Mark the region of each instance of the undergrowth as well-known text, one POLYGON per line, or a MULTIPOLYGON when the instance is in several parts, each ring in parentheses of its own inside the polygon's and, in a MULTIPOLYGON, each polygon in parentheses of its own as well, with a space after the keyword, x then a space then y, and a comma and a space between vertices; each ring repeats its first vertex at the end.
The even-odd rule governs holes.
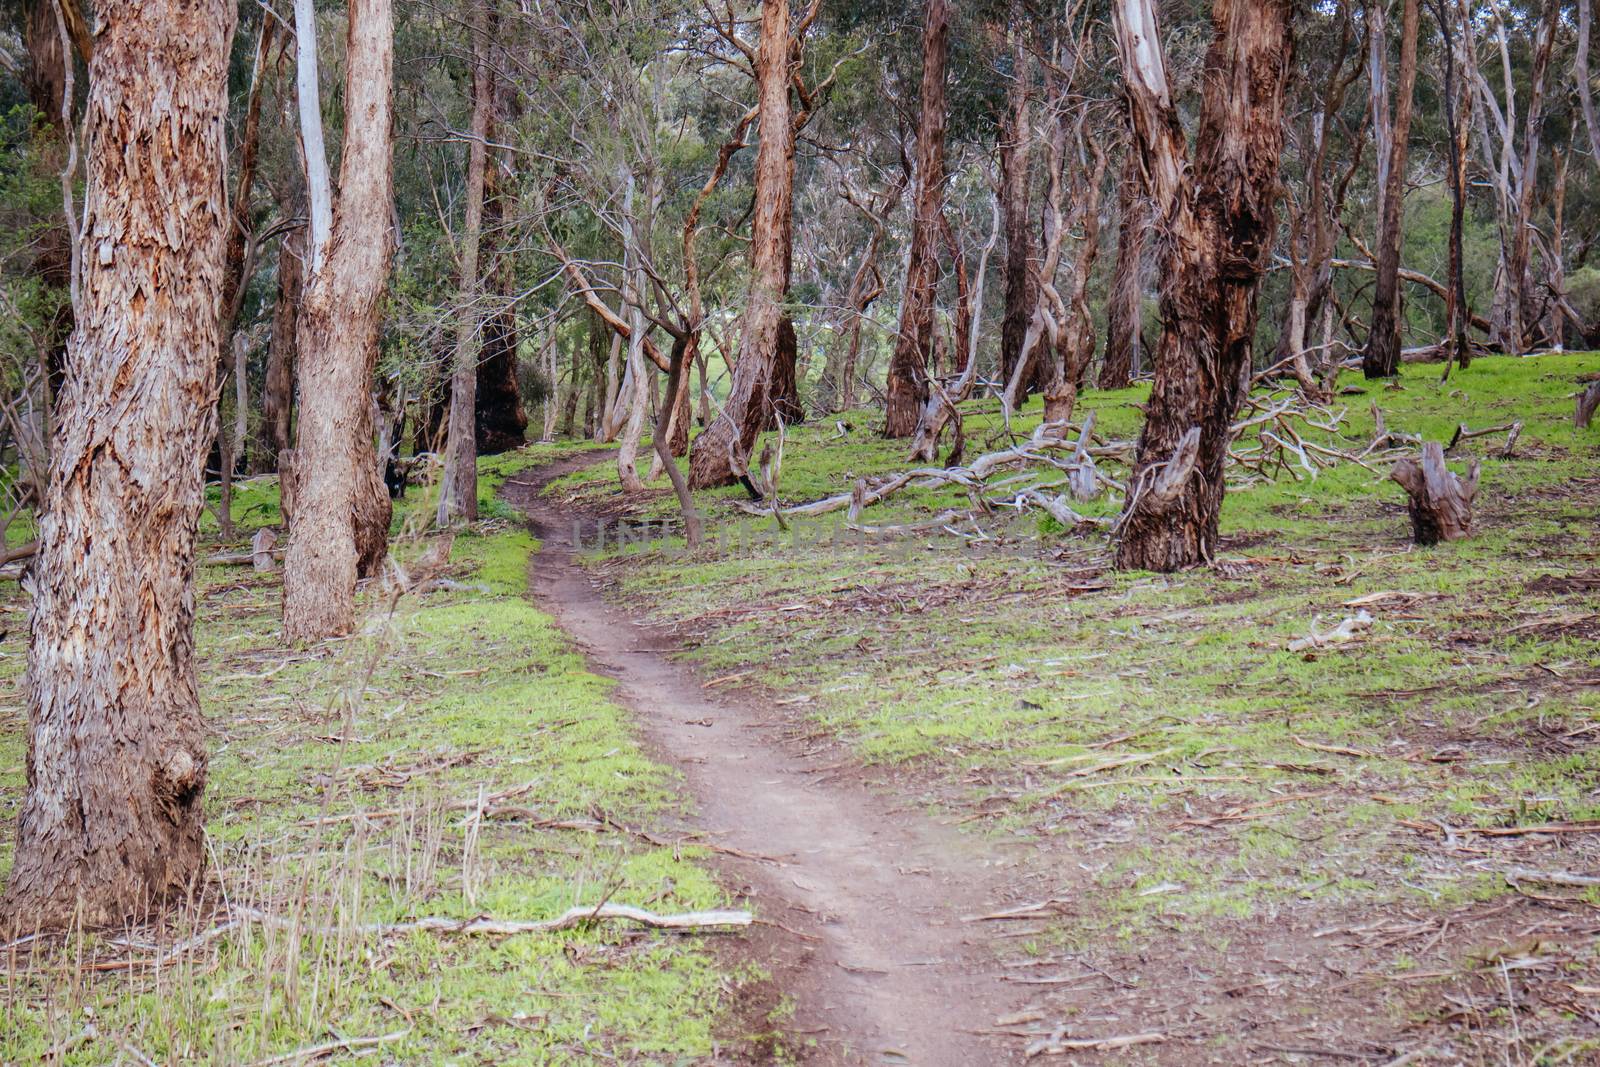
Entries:
MULTIPOLYGON (((660 913, 704 909, 727 901, 690 845, 663 848, 636 836, 677 817, 674 775, 643 755, 628 717, 554 626, 524 595, 532 539, 494 495, 505 477, 562 450, 536 447, 483 461, 484 523, 456 538, 447 586, 398 598, 381 580, 364 591, 365 626, 351 639, 300 650, 283 647, 278 634, 279 579, 236 567, 202 567, 197 596, 202 701, 215 732, 207 793, 209 868, 203 889, 162 929, 82 933, 7 947, 0 1019, 0 1063, 271 1063, 375 1053, 385 1062, 587 1063, 614 1058, 675 1062, 706 1057, 728 982, 705 937, 671 937, 611 924, 506 938, 430 933, 375 935, 356 927, 426 916, 539 920, 578 904, 631 903, 660 913)), ((0 747, 0 871, 9 865, 25 743, 19 676, 25 657, 24 603, 10 584, 0 659, 9 693, 0 747)), ((256 479, 239 486, 233 503, 241 537, 278 519, 275 484, 256 479)), ((429 546, 415 534, 431 503, 417 490, 397 514, 395 555, 409 563, 429 546)))

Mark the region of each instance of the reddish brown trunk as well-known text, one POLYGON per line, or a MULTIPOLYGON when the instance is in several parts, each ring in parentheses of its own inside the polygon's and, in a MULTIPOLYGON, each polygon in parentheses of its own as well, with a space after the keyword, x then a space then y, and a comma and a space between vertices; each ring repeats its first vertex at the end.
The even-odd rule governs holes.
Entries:
POLYGON ((227 67, 235 5, 217 0, 177 6, 101 0, 88 106, 86 232, 94 236, 86 261, 68 382, 59 403, 56 447, 40 524, 30 620, 28 789, 19 815, 16 853, 2 908, 10 926, 35 931, 79 922, 96 927, 137 917, 193 886, 203 861, 202 797, 208 759, 193 666, 194 546, 203 500, 203 463, 214 421, 225 222, 215 203, 224 176, 227 67))
POLYGON ((783 318, 781 303, 787 276, 786 229, 792 208, 789 163, 794 135, 789 95, 790 51, 788 0, 763 0, 761 36, 756 63, 759 87, 760 142, 756 162, 756 188, 752 238, 752 276, 740 343, 729 396, 722 412, 695 441, 691 450, 690 487, 701 488, 730 484, 745 475, 753 445, 768 418, 770 385, 778 355, 783 318))
POLYGON ((1154 357, 1155 380, 1119 527, 1117 562, 1122 569, 1177 570, 1212 559, 1216 547, 1230 429, 1249 374, 1260 280, 1268 264, 1275 236, 1274 202, 1284 141, 1283 106, 1292 50, 1288 0, 1213 0, 1214 37, 1208 52, 1194 166, 1188 166, 1186 142, 1169 89, 1152 0, 1120 0, 1117 29, 1136 136, 1158 216, 1166 220, 1162 302, 1164 329, 1154 357))
MULTIPOLYGON (((999 164, 1001 183, 1001 202, 1006 254, 1004 262, 1004 307, 1001 336, 1001 380, 1009 380, 1022 351, 1029 321, 1038 299, 1032 264, 1037 249, 1029 213, 1029 170, 1031 137, 1026 47, 1021 29, 1013 27, 1012 77, 1008 89, 1006 113, 1000 126, 999 164)), ((1019 399, 1027 395, 1028 383, 1024 383, 1019 399)), ((1013 8, 1014 23, 1019 12, 1013 8)))
POLYGON ((1399 273, 1403 228, 1405 181, 1413 95, 1417 66, 1418 0, 1404 0, 1401 33, 1400 66, 1392 109, 1386 178, 1377 253, 1377 273, 1368 343, 1362 360, 1365 378, 1393 377, 1398 371, 1401 343, 1400 331, 1402 302, 1399 273))
POLYGON ((277 270, 277 290, 262 398, 267 454, 261 458, 264 469, 275 469, 277 455, 292 447, 292 425, 298 316, 303 293, 303 230, 295 230, 285 235, 280 243, 277 270))
MULTIPOLYGON (((482 234, 485 261, 492 265, 487 275, 493 310, 485 326, 476 384, 476 415, 477 453, 484 455, 498 454, 521 447, 527 440, 528 417, 522 403, 518 373, 519 330, 513 302, 516 294, 515 257, 505 252, 511 243, 507 205, 515 206, 505 187, 504 169, 511 157, 505 149, 493 149, 489 154, 485 176, 485 195, 482 234)), ((494 77, 487 133, 491 145, 500 142, 499 128, 508 106, 506 89, 501 78, 494 77)), ((499 41, 497 5, 490 3, 487 10, 488 32, 491 42, 499 41)), ((552 379, 548 387, 554 392, 558 386, 552 379)))
POLYGON ((911 245, 901 317, 889 369, 884 437, 903 438, 912 436, 928 395, 928 371, 933 349, 934 309, 938 277, 938 244, 943 206, 946 65, 948 60, 950 7, 948 0, 928 0, 924 26, 921 113, 918 129, 916 183, 911 245))

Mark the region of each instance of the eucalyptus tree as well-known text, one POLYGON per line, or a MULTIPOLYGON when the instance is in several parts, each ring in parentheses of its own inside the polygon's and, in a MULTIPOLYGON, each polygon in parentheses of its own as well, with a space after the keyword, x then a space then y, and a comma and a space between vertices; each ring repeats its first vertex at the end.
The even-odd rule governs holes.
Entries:
POLYGON ((355 587, 359 575, 375 573, 386 555, 391 506, 377 460, 370 388, 378 352, 379 312, 390 272, 393 243, 393 20, 390 0, 349 0, 345 65, 343 146, 336 194, 324 146, 316 54, 316 17, 312 0, 296 0, 297 78, 310 224, 306 245, 306 273, 296 326, 299 390, 296 449, 280 459, 289 529, 283 580, 283 628, 290 640, 315 640, 350 633, 355 623, 355 587))
POLYGON ((1118 529, 1117 562, 1120 568, 1173 571, 1208 561, 1215 553, 1231 429, 1252 363, 1260 280, 1268 268, 1275 234, 1280 161, 1284 144, 1283 108, 1294 55, 1289 0, 1213 0, 1213 38, 1206 56, 1197 139, 1192 157, 1172 94, 1154 0, 1118 0, 1115 25, 1135 141, 1163 231, 1163 331, 1154 357, 1155 380, 1118 529))
POLYGON ((89 234, 39 535, 30 612, 28 787, 18 819, 16 852, 2 907, 10 925, 30 930, 119 923, 190 891, 202 867, 207 729, 199 706, 194 663, 194 548, 204 496, 203 457, 213 431, 227 222, 216 200, 225 178, 228 61, 236 16, 232 0, 177 3, 100 0, 89 72, 84 233, 89 234))

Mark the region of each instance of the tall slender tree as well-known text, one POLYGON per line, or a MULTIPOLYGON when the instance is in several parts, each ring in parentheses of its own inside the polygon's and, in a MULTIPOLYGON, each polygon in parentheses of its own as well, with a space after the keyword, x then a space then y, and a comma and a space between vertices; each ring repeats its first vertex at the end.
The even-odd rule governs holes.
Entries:
POLYGON ((214 427, 226 221, 224 120, 235 5, 227 0, 99 0, 86 123, 89 147, 84 232, 90 236, 39 537, 30 620, 28 789, 18 820, 17 850, 2 909, 10 924, 38 928, 115 923, 141 914, 191 887, 202 866, 202 803, 208 757, 194 671, 194 545, 204 497, 203 459, 214 427))
POLYGON ((1230 430, 1250 372, 1260 280, 1268 267, 1276 230, 1275 205, 1284 140, 1283 110, 1293 49, 1289 0, 1214 0, 1211 16, 1214 36, 1205 59, 1201 110, 1193 165, 1170 89, 1154 0, 1117 0, 1115 23, 1135 138, 1156 216, 1164 227, 1162 333, 1154 358, 1155 380, 1118 531, 1117 564, 1124 569, 1177 570, 1212 559, 1216 548, 1230 430))
POLYGON ((349 0, 344 102, 345 126, 337 201, 332 192, 323 146, 315 54, 315 15, 312 0, 297 0, 298 83, 311 221, 306 278, 297 329, 300 393, 297 440, 286 477, 295 487, 284 566, 284 633, 290 640, 313 640, 350 633, 354 625, 354 594, 358 574, 375 571, 386 551, 389 502, 377 462, 370 385, 377 352, 380 303, 387 281, 392 253, 392 136, 393 21, 390 0, 349 0))
POLYGON ((483 313, 480 270, 490 117, 493 109, 494 77, 488 57, 489 40, 485 6, 493 0, 466 0, 470 41, 472 118, 469 136, 465 215, 461 244, 457 331, 453 360, 446 456, 436 520, 441 527, 460 521, 477 520, 477 384, 486 317, 483 313))
POLYGON ((1142 321, 1144 286, 1142 265, 1146 237, 1150 222, 1143 193, 1138 152, 1131 146, 1125 154, 1123 171, 1118 184, 1118 248, 1108 296, 1106 347, 1098 383, 1100 389, 1119 389, 1128 387, 1140 362, 1143 348, 1142 321))
POLYGON ((884 436, 890 438, 910 437, 914 432, 928 394, 928 370, 933 351, 935 299, 939 277, 938 247, 940 238, 945 178, 946 74, 949 52, 950 0, 928 0, 923 30, 920 120, 917 135, 916 173, 911 242, 900 321, 889 369, 884 436))
POLYGON ((1368 44, 1376 58, 1371 73, 1375 127, 1379 132, 1381 198, 1372 322, 1363 359, 1363 372, 1367 378, 1391 377, 1398 372, 1401 345, 1402 295, 1398 279, 1403 236, 1404 204, 1409 137, 1416 74, 1419 0, 1403 0, 1399 68, 1392 101, 1383 99, 1382 57, 1387 44, 1381 39, 1382 18, 1372 20, 1377 28, 1368 30, 1381 38, 1368 44))
POLYGON ((694 489, 730 484, 747 475, 748 461, 756 439, 768 419, 770 385, 778 352, 783 312, 781 303, 788 276, 787 221, 792 210, 791 158, 794 133, 790 95, 790 23, 788 0, 763 0, 760 38, 757 54, 759 144, 755 167, 756 192, 752 233, 752 272, 742 330, 729 396, 721 413, 692 444, 689 485, 694 489))
MULTIPOLYGON (((1030 114, 1029 58, 1019 0, 1011 5, 1011 74, 999 129, 998 159, 1000 175, 1001 200, 1006 252, 1004 262, 1004 307, 1002 320, 1000 373, 1003 380, 1008 380, 1021 354, 1030 319, 1037 301, 1036 264, 1037 245, 1030 213, 1030 169, 1032 136, 1030 114)), ((1024 382, 1022 389, 1025 397, 1030 383, 1024 382)))

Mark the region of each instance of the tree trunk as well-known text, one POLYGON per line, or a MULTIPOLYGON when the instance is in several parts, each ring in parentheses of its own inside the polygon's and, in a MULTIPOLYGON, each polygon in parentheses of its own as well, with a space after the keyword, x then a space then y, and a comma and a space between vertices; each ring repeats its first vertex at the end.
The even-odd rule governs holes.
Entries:
POLYGON ((493 76, 487 54, 488 45, 485 7, 489 0, 463 0, 467 4, 472 66, 472 111, 460 269, 457 333, 451 384, 451 401, 445 461, 436 520, 440 527, 477 520, 477 382, 487 316, 483 313, 480 265, 490 116, 493 104, 493 76))
POLYGON ((1141 361, 1142 338, 1143 282, 1142 260, 1145 241, 1150 222, 1142 187, 1137 150, 1131 144, 1126 154, 1118 189, 1119 211, 1118 249, 1108 299, 1106 348, 1098 384, 1101 389, 1121 389, 1130 386, 1135 369, 1141 361))
POLYGON ((1518 351, 1525 351, 1534 344, 1533 334, 1541 314, 1541 304, 1532 275, 1531 264, 1532 216, 1541 138, 1546 77, 1562 8, 1561 0, 1547 0, 1546 14, 1537 32, 1525 125, 1523 153, 1512 245, 1507 264, 1508 279, 1519 343, 1518 351))
MULTIPOLYGON (((1000 125, 999 165, 1002 211, 1006 249, 1004 264, 1004 307, 1002 320, 1000 373, 1002 380, 1009 380, 1021 354, 1030 317, 1038 299, 1032 264, 1037 250, 1029 210, 1030 128, 1026 40, 1018 18, 1020 5, 1013 5, 1012 75, 1008 87, 1006 110, 1000 125)), ((1022 384, 1022 397, 1027 395, 1028 383, 1022 384)))
POLYGON ((280 243, 277 272, 277 293, 273 314, 262 400, 268 454, 261 457, 262 470, 276 469, 276 456, 292 447, 292 420, 295 372, 295 350, 298 315, 303 290, 302 229, 285 234, 280 243))
MULTIPOLYGON (((389 500, 376 458, 369 391, 378 344, 379 306, 387 282, 392 252, 392 109, 393 27, 390 0, 350 0, 345 95, 346 120, 336 213, 326 190, 308 176, 313 226, 309 247, 310 264, 297 328, 300 392, 297 451, 299 490, 284 563, 284 633, 289 641, 307 641, 347 634, 354 628, 354 593, 358 572, 370 573, 382 559, 387 533, 389 500)), ((314 57, 315 43, 309 2, 298 0, 296 10, 303 42, 314 57)), ((315 99, 302 92, 302 115, 317 114, 315 99)), ((307 169, 316 170, 308 137, 307 169)), ((304 72, 315 86, 315 66, 304 72)))
POLYGON ((651 382, 643 354, 643 346, 649 326, 645 309, 647 279, 644 264, 649 257, 648 243, 656 204, 654 175, 647 173, 641 197, 637 177, 631 167, 625 165, 619 177, 623 182, 622 236, 624 249, 622 296, 622 309, 629 322, 626 375, 623 390, 618 402, 619 413, 625 417, 618 459, 619 482, 626 493, 641 493, 647 488, 638 475, 636 463, 648 408, 651 382))
MULTIPOLYGON (((70 160, 69 124, 75 103, 70 97, 73 74, 72 57, 63 40, 55 0, 30 0, 24 5, 22 33, 28 61, 21 80, 44 128, 40 140, 48 146, 44 159, 55 170, 70 160)), ((31 243, 34 250, 29 272, 47 287, 70 293, 74 270, 73 222, 63 214, 42 225, 31 243)), ((70 300, 63 300, 55 314, 44 342, 44 377, 40 384, 40 410, 48 414, 51 397, 60 391, 64 381, 66 341, 73 328, 73 311, 70 300)), ((48 431, 40 434, 40 459, 44 459, 52 436, 48 431)))
POLYGON ((1441 58, 1443 107, 1448 141, 1448 178, 1451 196, 1451 218, 1449 238, 1446 319, 1447 375, 1450 358, 1466 369, 1472 357, 1468 328, 1470 312, 1466 294, 1464 268, 1464 227, 1467 196, 1468 135, 1473 94, 1459 62, 1459 50, 1472 47, 1471 18, 1449 0, 1432 0, 1435 18, 1439 27, 1444 46, 1441 58))
POLYGON ((916 188, 910 252, 900 321, 888 374, 884 437, 901 438, 913 436, 928 393, 928 368, 932 352, 935 299, 939 274, 938 248, 943 201, 946 106, 945 95, 949 37, 950 0, 928 0, 924 24, 921 105, 917 142, 916 188))
POLYGON ((1592 13, 1591 0, 1578 0, 1578 23, 1574 67, 1575 82, 1593 159, 1600 160, 1600 124, 1596 118, 1590 76, 1589 59, 1590 41, 1592 30, 1592 13))
POLYGON ((1170 93, 1153 0, 1121 0, 1116 25, 1134 129, 1157 216, 1165 221, 1162 306, 1164 327, 1155 355, 1155 379, 1119 529, 1118 567, 1172 572, 1212 559, 1216 548, 1230 428, 1249 377, 1260 280, 1267 267, 1275 236, 1274 203, 1284 142, 1284 101, 1293 48, 1288 0, 1213 0, 1214 38, 1206 56, 1194 167, 1188 165, 1186 140, 1170 93))
MULTIPOLYGON (((1398 371, 1401 342, 1402 292, 1398 281, 1403 234, 1404 197, 1410 123, 1416 74, 1419 0, 1403 0, 1399 72, 1388 125, 1387 151, 1377 252, 1377 271, 1370 330, 1363 358, 1363 374, 1369 379, 1394 376, 1398 371)), ((1374 108, 1390 109, 1391 105, 1374 95, 1374 108)), ((1380 51, 1385 45, 1380 40, 1374 47, 1380 51)), ((1386 147, 1380 142, 1380 154, 1386 147)))
POLYGON ((1100 208, 1106 165, 1105 153, 1084 130, 1086 115, 1080 121, 1076 134, 1080 146, 1087 142, 1092 163, 1086 170, 1080 162, 1073 190, 1075 206, 1072 229, 1080 234, 1071 275, 1061 299, 1063 312, 1057 340, 1057 351, 1053 371, 1045 392, 1045 422, 1065 424, 1070 419, 1093 356, 1095 337, 1093 319, 1088 304, 1088 283, 1100 242, 1100 208))
POLYGON ((95 235, 86 265, 69 363, 73 372, 60 399, 55 452, 39 531, 30 622, 28 787, 20 813, 14 862, 1 909, 13 931, 107 925, 133 919, 193 887, 203 863, 202 797, 208 759, 193 662, 194 546, 204 499, 203 461, 213 432, 225 226, 216 198, 225 174, 228 60, 235 17, 234 4, 211 0, 179 6, 100 0, 87 114, 86 232, 95 235))
POLYGON ((877 279, 876 261, 883 234, 881 224, 874 231, 852 277, 841 311, 834 327, 835 337, 830 345, 823 372, 819 379, 814 397, 814 411, 826 415, 845 410, 853 398, 853 390, 850 386, 859 352, 862 320, 873 302, 882 294, 883 288, 877 279))
POLYGON ((760 139, 756 162, 751 282, 729 397, 721 413, 695 441, 691 449, 690 487, 703 488, 730 484, 745 475, 754 442, 767 421, 769 389, 780 342, 783 295, 787 273, 786 222, 792 210, 789 161, 794 133, 789 95, 790 49, 788 0, 763 0, 761 34, 756 64, 758 74, 760 139))
MULTIPOLYGON (((507 192, 502 168, 511 155, 506 149, 493 149, 486 163, 484 217, 481 239, 490 268, 487 273, 494 308, 485 323, 476 383, 476 430, 478 455, 495 455, 521 447, 526 441, 529 419, 522 402, 518 373, 519 332, 515 302, 516 291, 515 257, 505 251, 516 246, 509 231, 508 204, 515 210, 514 198, 507 192)), ((493 76, 487 141, 498 142, 498 133, 508 105, 506 87, 501 78, 493 76)), ((500 59, 498 7, 492 2, 487 4, 488 36, 500 59)), ((548 377, 552 394, 557 388, 554 375, 548 377)))

